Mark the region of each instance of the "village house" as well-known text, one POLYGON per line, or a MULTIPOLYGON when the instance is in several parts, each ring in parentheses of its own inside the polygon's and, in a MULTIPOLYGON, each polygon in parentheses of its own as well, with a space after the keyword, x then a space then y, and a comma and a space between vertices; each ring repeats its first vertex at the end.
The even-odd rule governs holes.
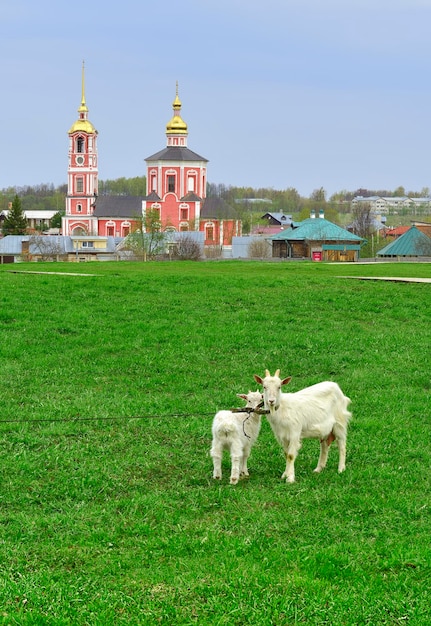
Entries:
POLYGON ((318 219, 312 211, 310 218, 298 223, 292 223, 290 228, 285 229, 270 238, 272 245, 272 256, 282 258, 310 259, 316 261, 345 261, 350 262, 358 260, 361 246, 366 240, 325 219, 323 210, 321 210, 318 219))

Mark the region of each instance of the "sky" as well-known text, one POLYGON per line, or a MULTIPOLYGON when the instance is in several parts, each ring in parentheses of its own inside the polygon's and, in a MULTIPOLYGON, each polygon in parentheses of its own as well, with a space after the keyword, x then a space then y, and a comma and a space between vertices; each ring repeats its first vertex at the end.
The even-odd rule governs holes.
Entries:
POLYGON ((417 192, 431 188, 431 36, 431 0, 201 0, 123 0, 114 4, 101 0, 76 3, 59 0, 0 0, 1 108, 3 150, 0 159, 0 189, 46 184, 61 185, 67 182, 68 130, 77 118, 81 97, 81 69, 85 61, 85 94, 90 120, 98 131, 99 180, 146 175, 145 158, 166 147, 165 125, 171 118, 177 80, 182 107, 181 114, 188 127, 188 147, 208 160, 208 182, 228 186, 283 189, 294 188, 305 198, 323 186, 328 197, 341 191, 398 189, 417 192))

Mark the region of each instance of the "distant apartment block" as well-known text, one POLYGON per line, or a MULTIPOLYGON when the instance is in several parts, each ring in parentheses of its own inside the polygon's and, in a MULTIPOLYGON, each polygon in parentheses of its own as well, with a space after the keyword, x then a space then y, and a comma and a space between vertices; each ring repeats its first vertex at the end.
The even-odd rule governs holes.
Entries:
POLYGON ((362 196, 357 196, 351 201, 352 209, 355 205, 362 204, 369 204, 372 212, 376 214, 380 214, 397 213, 403 210, 407 210, 412 213, 420 212, 422 214, 431 214, 431 197, 390 197, 372 196, 368 197, 362 196))

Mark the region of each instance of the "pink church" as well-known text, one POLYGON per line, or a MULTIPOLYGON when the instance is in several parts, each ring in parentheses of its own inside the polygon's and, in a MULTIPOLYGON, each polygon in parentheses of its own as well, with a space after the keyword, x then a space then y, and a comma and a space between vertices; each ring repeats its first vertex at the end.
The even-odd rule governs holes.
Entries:
POLYGON ((231 247, 232 237, 241 235, 241 220, 235 215, 235 211, 218 198, 206 198, 207 170, 208 160, 189 149, 187 145, 188 128, 181 116, 181 102, 178 95, 178 84, 173 105, 173 116, 166 126, 166 147, 146 159, 147 169, 147 195, 142 197, 130 196, 98 196, 97 130, 89 120, 85 96, 84 73, 83 67, 81 104, 78 110, 79 117, 69 130, 68 183, 65 214, 63 218, 62 229, 64 235, 125 237, 135 229, 141 228, 147 211, 157 211, 163 231, 204 231, 205 246, 231 247))

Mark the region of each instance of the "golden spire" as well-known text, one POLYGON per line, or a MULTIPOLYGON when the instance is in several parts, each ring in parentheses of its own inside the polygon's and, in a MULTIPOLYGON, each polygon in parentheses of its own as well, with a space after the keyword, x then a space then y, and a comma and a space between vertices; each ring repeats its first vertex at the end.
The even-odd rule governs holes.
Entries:
POLYGON ((83 59, 82 66, 82 89, 81 104, 78 110, 78 112, 88 112, 88 109, 86 105, 85 96, 85 63, 83 59))
POLYGON ((175 98, 173 102, 173 112, 174 114, 172 118, 168 123, 166 127, 166 134, 170 135, 175 134, 187 135, 188 131, 187 129, 187 125, 182 119, 180 114, 182 105, 178 93, 178 81, 176 81, 176 94, 175 98))
POLYGON ((80 107, 78 108, 79 118, 72 126, 68 132, 70 134, 80 131, 90 134, 97 134, 97 130, 95 129, 93 125, 88 119, 88 108, 86 104, 85 95, 85 73, 84 60, 82 66, 82 80, 81 84, 82 88, 81 101, 80 107))

